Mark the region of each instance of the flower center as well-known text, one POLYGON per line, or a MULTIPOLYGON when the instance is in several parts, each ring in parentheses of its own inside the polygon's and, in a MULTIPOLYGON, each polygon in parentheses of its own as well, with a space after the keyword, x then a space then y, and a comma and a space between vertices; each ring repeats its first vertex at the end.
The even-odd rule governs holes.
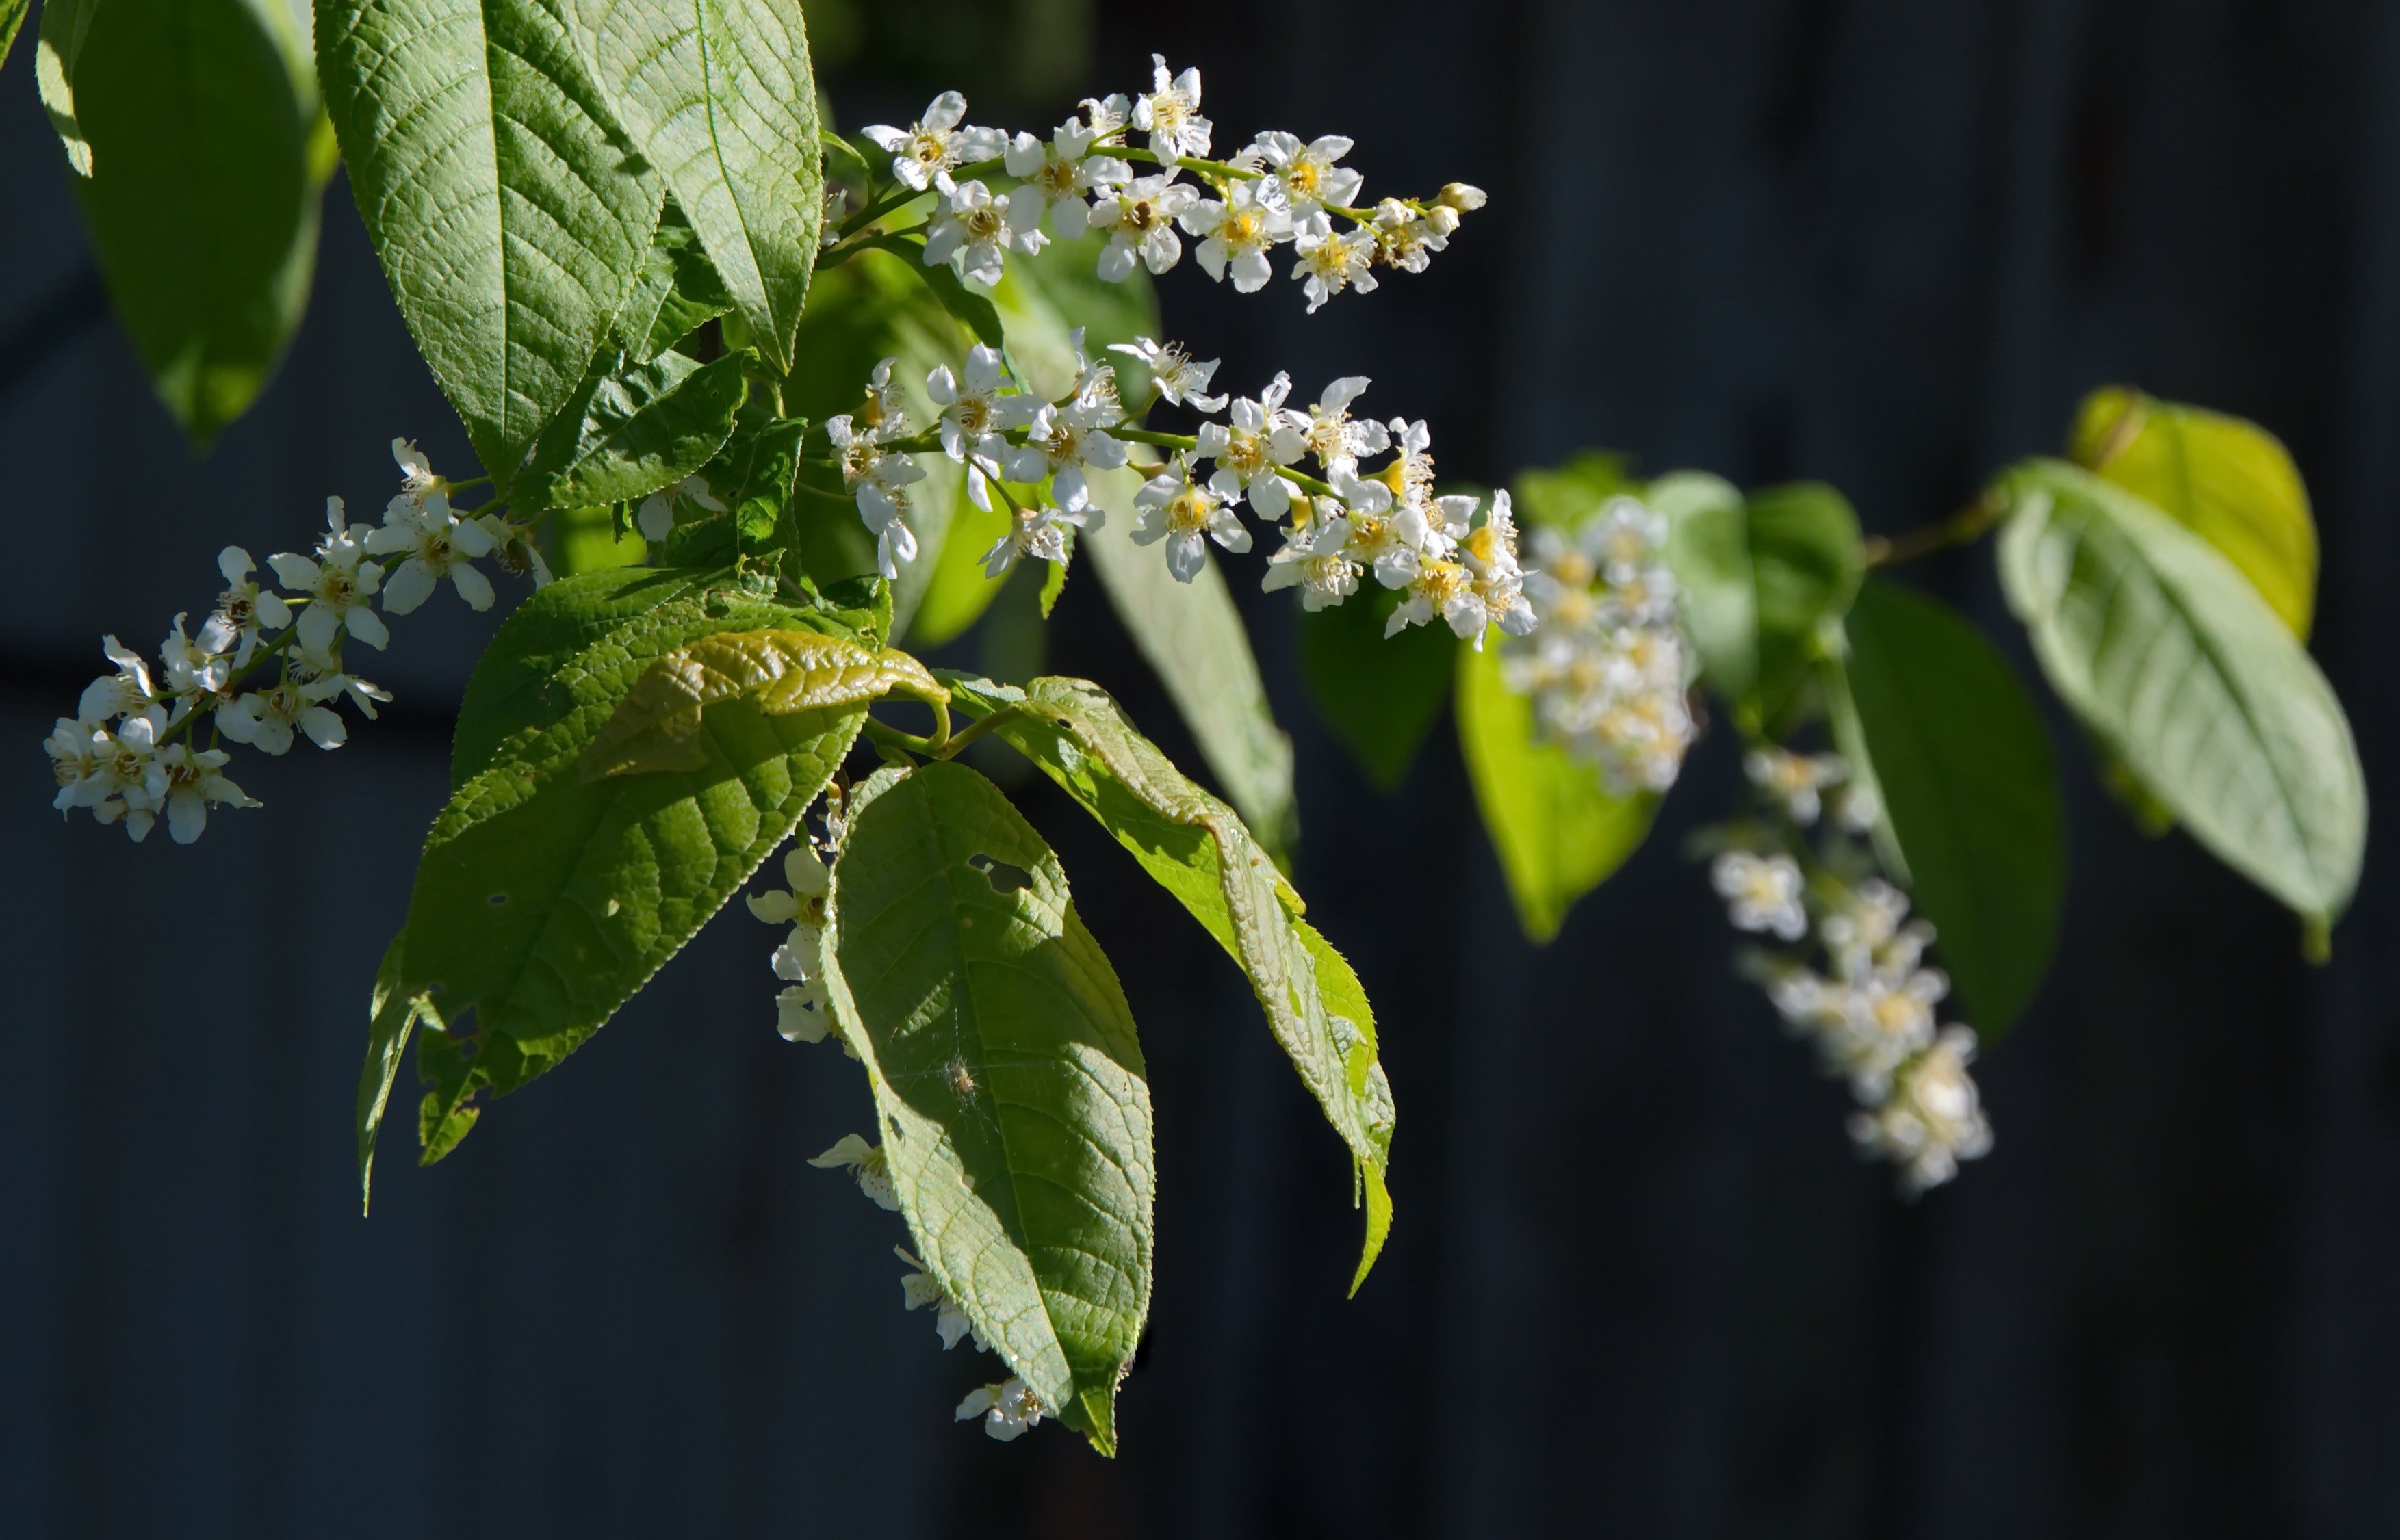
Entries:
POLYGON ((1047 196, 1055 199, 1071 195, 1077 190, 1078 170, 1074 163, 1054 157, 1046 158, 1034 180, 1047 196))
POLYGON ((978 242, 989 241, 997 237, 1003 228, 1002 215, 997 205, 981 205, 966 211, 961 217, 962 222, 972 238, 978 242))
POLYGON ((948 160, 950 153, 949 137, 947 133, 920 126, 911 136, 907 153, 916 162, 930 169, 942 167, 948 160))
POLYGON ((1237 429, 1231 434, 1221 462, 1244 480, 1264 473, 1271 469, 1267 443, 1263 435, 1237 429))
POLYGON ((1253 247, 1262 243, 1263 219, 1254 211, 1237 211, 1229 212, 1220 228, 1220 238, 1228 247, 1253 247))
POLYGON ((1589 587, 1596 574, 1592 563, 1579 552, 1571 551, 1561 554, 1548 566, 1548 571, 1560 583, 1577 588, 1589 587))
POLYGON ((1311 157, 1303 157, 1293 162, 1286 172, 1285 180, 1291 190, 1306 195, 1315 195, 1321 187, 1323 169, 1311 157))
POLYGON ((1167 505, 1166 516, 1170 533, 1179 537, 1197 536, 1204 531, 1213 511, 1213 499, 1207 491, 1197 485, 1189 485, 1167 505))

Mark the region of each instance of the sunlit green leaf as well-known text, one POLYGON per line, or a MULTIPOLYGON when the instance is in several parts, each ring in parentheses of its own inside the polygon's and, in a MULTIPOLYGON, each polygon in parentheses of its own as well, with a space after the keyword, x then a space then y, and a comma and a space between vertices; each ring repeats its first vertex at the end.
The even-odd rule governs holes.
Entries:
POLYGON ((1872 579, 1862 587, 1846 622, 1848 680, 1875 782, 1916 906, 1938 928, 1941 957, 1978 1029, 1989 1042, 2013 1023, 2038 988, 2054 948, 2065 888, 2066 851, 2053 754, 2037 710, 2003 658, 1966 620, 1936 602, 1872 579))
POLYGON ((1538 741, 1532 700, 1508 689, 1502 676, 1496 631, 1481 651, 1459 648, 1456 708, 1461 744, 1482 817, 1501 864, 1521 925, 1529 939, 1545 944, 1555 937, 1570 907, 1617 868, 1642 842, 1655 815, 1658 798, 1643 793, 1619 797, 1605 790, 1599 767, 1574 758, 1562 747, 1538 741))
POLYGON ((2113 387, 2095 391, 2081 403, 2069 451, 2076 462, 2151 502, 2214 545, 2248 579, 2297 636, 2306 639, 2312 616, 2318 567, 2317 539, 2306 490, 2284 445, 2265 430, 2236 417, 2153 399, 2130 388, 2113 387))
POLYGON ((706 707, 699 768, 588 779, 581 772, 584 753, 654 661, 725 632, 797 629, 852 635, 841 615, 782 603, 735 576, 616 569, 562 580, 539 592, 505 622, 469 688, 453 757, 457 790, 427 838, 391 977, 378 987, 376 1042, 392 1028, 393 1000, 411 1002, 431 1029, 418 1036, 418 1070, 429 1088, 420 1124, 432 1159, 466 1133, 482 1093, 503 1094, 553 1066, 581 1043, 685 942, 793 829, 860 729, 867 696, 829 700, 817 710, 770 715, 755 695, 737 695, 706 707))
POLYGON ((1237 815, 1180 771, 1098 687, 1082 680, 1040 677, 1020 690, 951 677, 960 708, 979 718, 1004 712, 992 730, 1028 756, 1108 829, 1145 869, 1215 937, 1248 977, 1276 1039, 1351 1152, 1363 1187, 1368 1230, 1353 1290, 1364 1280, 1387 1235, 1392 1211, 1385 1181, 1395 1114, 1389 1083, 1379 1062, 1373 1015, 1353 970, 1301 917, 1304 906, 1237 815))
POLYGON ((2060 696, 2204 846, 2305 917, 2329 924, 2354 890, 2366 837, 2366 790, 2351 729, 2330 686, 2279 615, 2218 549, 2134 493, 2060 461, 2032 460, 2009 472, 1998 488, 2011 509, 1999 545, 1999 570, 2012 607, 2030 629, 2037 656, 2060 696))
POLYGON ((640 151, 661 171, 763 354, 782 372, 791 367, 795 334, 810 286, 823 214, 818 106, 803 17, 798 0, 557 0, 573 17, 592 75, 640 151))
POLYGON ((683 480, 706 465, 728 441, 745 393, 743 357, 730 354, 702 365, 679 353, 666 351, 648 363, 630 363, 620 355, 609 355, 610 368, 593 378, 541 436, 516 486, 516 499, 529 507, 581 507, 640 499, 683 480))
POLYGON ((1292 789, 1292 756, 1289 739, 1275 723, 1245 626, 1218 566, 1211 559, 1190 584, 1176 580, 1157 546, 1137 546, 1131 539, 1139 470, 1091 473, 1092 497, 1108 514, 1102 528, 1087 531, 1080 541, 1121 622, 1160 678, 1227 798, 1270 852, 1288 851, 1298 837, 1298 813, 1292 789))
POLYGON ((1403 595, 1398 591, 1369 587, 1343 604, 1304 614, 1302 622, 1302 664, 1317 713, 1381 790, 1396 789, 1439 716, 1450 692, 1457 639, 1443 626, 1413 627, 1386 638, 1384 622, 1403 595))
POLYGON ((861 792, 835 873, 829 909, 826 984, 838 1024, 866 1065, 892 1181, 926 1268, 1016 1376, 1104 1453, 1114 1451, 1113 1397, 1139 1342, 1152 1282, 1154 1161, 1151 1102, 1133 1020, 1113 970, 1077 914, 1057 857, 991 784, 962 765, 934 762, 904 775, 880 774, 861 792))
POLYGON ((32 0, 0 0, 0 66, 5 66, 23 20, 31 7, 32 0))
POLYGON ((638 277, 660 211, 663 185, 609 116, 555 6, 543 0, 318 0, 316 33, 320 75, 360 211, 411 332, 503 493, 539 432, 585 380, 588 366, 638 277))
MULTIPOLYGON (((110 293, 164 402, 198 446, 249 407, 280 359, 305 307, 313 270, 324 164, 311 146, 319 110, 306 47, 281 0, 112 0, 62 5, 51 0, 40 26, 41 84, 79 171, 75 184, 110 293)), ((0 29, 13 30, 22 11, 0 15, 0 29)))

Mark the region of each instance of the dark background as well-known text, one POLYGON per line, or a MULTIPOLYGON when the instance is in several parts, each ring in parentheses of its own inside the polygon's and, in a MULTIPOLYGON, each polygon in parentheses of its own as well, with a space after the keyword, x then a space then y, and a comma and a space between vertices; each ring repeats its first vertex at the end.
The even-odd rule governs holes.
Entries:
MULTIPOLYGON (((341 184, 332 194, 314 305, 278 381, 204 462, 184 455, 91 279, 66 176, 34 96, 30 38, 0 75, 0 524, 6 1011, 0 1029, 0 1535, 2390 1535, 2400 1532, 2400 1070, 2389 853, 2378 848, 2326 970, 2301 967, 2292 920, 2178 837, 2145 841, 2103 795, 2056 717, 2075 868, 2063 951, 2035 1010, 1980 1066, 1998 1149, 1914 1207, 1847 1147, 1845 1098, 1725 967, 1731 940, 1680 839, 1734 795, 1729 743, 1705 743, 1649 846, 1539 953, 1518 941, 1445 724, 1396 799, 1375 795, 1311 719, 1293 662, 1294 615, 1250 594, 1267 677, 1300 747, 1301 887, 1376 998, 1400 1111, 1393 1247, 1358 1301, 1342 1300, 1357 1233, 1342 1156, 1217 950, 1062 800, 1029 791, 1142 1022, 1160 1118, 1159 1277, 1150 1342, 1122 1402, 1125 1455, 1107 1464, 1054 1426, 1003 1448, 948 1417, 977 1370, 897 1307, 894 1223, 803 1159, 869 1119, 854 1070, 773 1036, 766 928, 726 914, 586 1054, 495 1111, 453 1160, 423 1172, 389 1139, 373 1220, 356 1214, 348 1132, 369 982, 443 786, 448 713, 484 633, 446 598, 405 620, 375 674, 402 702, 338 755, 243 761, 266 812, 225 814, 196 850, 57 820, 36 742, 97 667, 102 630, 148 648, 175 610, 210 603, 217 547, 289 548, 316 525, 323 494, 381 498, 395 431, 462 466, 463 439, 409 347, 341 184)), ((964 84, 985 119, 1040 128, 1087 90, 1139 88, 1152 47, 1203 66, 1221 145, 1261 127, 1352 133, 1371 190, 1477 181, 1494 198, 1435 269, 1304 320, 1293 284, 1240 302, 1186 269, 1163 285, 1170 330, 1226 357, 1225 382, 1370 373, 1378 409, 1430 417, 1444 471, 1489 481, 1591 444, 1759 483, 1828 478, 1885 534, 1946 514, 2007 458, 2056 446, 2080 392, 2112 379, 2251 416, 2289 442, 2315 494, 2326 560, 2317 646, 2388 797, 2400 435, 2400 7, 2320 0, 1989 4, 1330 0, 1082 11, 1079 0, 991 0, 956 46, 932 7, 852 1, 819 27, 846 120, 908 116, 935 85, 964 84)), ((1084 577, 1055 624, 1051 666, 1101 679, 1180 754, 1188 748, 1084 577)), ((2023 655, 1979 550, 1915 571, 2023 655)))

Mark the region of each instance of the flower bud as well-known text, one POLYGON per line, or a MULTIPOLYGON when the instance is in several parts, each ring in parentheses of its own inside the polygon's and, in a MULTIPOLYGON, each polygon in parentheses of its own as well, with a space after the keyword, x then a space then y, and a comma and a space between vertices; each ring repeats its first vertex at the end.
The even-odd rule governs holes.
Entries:
POLYGON ((1439 205, 1460 212, 1479 211, 1487 201, 1487 194, 1480 187, 1461 183, 1453 183, 1443 185, 1435 200, 1439 205))
POLYGON ((1426 223, 1439 237, 1446 238, 1454 233, 1459 225, 1461 216, 1455 209, 1444 204, 1436 204, 1428 209, 1425 215, 1426 223))

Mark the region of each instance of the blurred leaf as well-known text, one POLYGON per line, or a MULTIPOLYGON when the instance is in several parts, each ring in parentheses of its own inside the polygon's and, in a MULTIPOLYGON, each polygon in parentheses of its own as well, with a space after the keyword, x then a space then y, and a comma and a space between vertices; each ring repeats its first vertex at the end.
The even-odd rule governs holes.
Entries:
POLYGON ((1411 627, 1386 640, 1383 627, 1403 594, 1370 585, 1343 604, 1302 614, 1301 643, 1302 670, 1320 717, 1357 759, 1375 786, 1387 793, 1396 790, 1448 699, 1457 641, 1445 626, 1411 627))
POLYGON ((1289 740, 1275 723, 1244 624, 1213 558, 1188 585, 1173 578, 1158 547, 1138 547, 1131 540, 1134 496, 1142 483, 1139 470, 1094 472, 1088 478, 1095 504, 1106 510, 1106 522, 1080 540, 1120 620, 1160 678, 1225 796, 1269 852, 1287 852, 1299 836, 1289 740))
POLYGON ((755 696, 727 699, 708 707, 701 767, 590 780, 580 770, 585 750, 654 661, 724 631, 793 628, 850 634, 840 616, 778 603, 743 587, 733 576, 617 569, 560 580, 539 592, 505 621, 469 687, 453 758, 457 789, 428 837, 397 951, 397 975, 379 986, 379 1018, 402 999, 444 1029, 419 1036, 418 1071, 429 1089, 419 1121, 430 1161, 454 1146, 472 1124, 481 1094, 503 1094, 548 1070, 590 1037, 707 919, 791 831, 847 751, 866 715, 864 696, 796 715, 767 715, 755 696))
POLYGON ((588 366, 638 278, 661 209, 662 183, 610 117, 555 7, 541 0, 317 0, 319 69, 358 206, 411 332, 503 496, 538 434, 585 382, 588 366))
POLYGON ((968 288, 948 264, 925 264, 922 260, 924 243, 888 236, 874 242, 905 263, 914 264, 921 279, 943 307, 980 342, 996 349, 1006 346, 1007 339, 989 292, 968 288))
POLYGON ((1571 906, 1607 878, 1639 847, 1655 816, 1659 798, 1644 794, 1618 797, 1605 790, 1598 767, 1575 759, 1561 747, 1537 741, 1533 702, 1505 686, 1496 633, 1481 651, 1459 648, 1456 708, 1462 748, 1484 822, 1506 876, 1523 931, 1537 945, 1555 938, 1571 906))
POLYGON ((952 676, 951 688, 959 707, 978 719, 1014 708, 995 729, 1086 809, 1225 948, 1249 980, 1279 1043, 1352 1153, 1364 1191, 1369 1226, 1352 1291, 1366 1277, 1388 1233, 1392 1209, 1385 1184, 1395 1112, 1364 991, 1346 961, 1301 919, 1303 904, 1237 815, 1189 779, 1132 724, 1113 700, 1087 680, 1038 678, 1020 690, 952 676))
POLYGON ((671 189, 762 354, 783 372, 793 365, 795 334, 809 292, 822 224, 823 194, 817 94, 798 0, 560 0, 572 16, 588 69, 620 122, 671 189))
POLYGON ((1865 571, 1858 518, 1839 491, 1821 484, 1797 484, 1753 493, 1748 499, 1750 556, 1757 594, 1758 675, 1755 691, 1736 707, 1753 730, 1764 730, 1786 714, 1820 659, 1820 628, 1845 614, 1865 571))
POLYGON ((551 564, 556 575, 563 578, 603 569, 644 565, 648 557, 648 544, 629 524, 621 535, 619 530, 620 509, 614 505, 554 510, 549 522, 552 536, 551 564))
POLYGON ((1558 469, 1520 470, 1511 481, 1512 498, 1519 514, 1530 525, 1573 529, 1596 511, 1610 496, 1641 491, 1627 476, 1625 457, 1607 452, 1585 451, 1558 469))
POLYGON ((2003 658, 1967 620, 1932 600, 1873 579, 1863 585, 1846 622, 1848 679, 1877 789, 1916 908, 1937 927, 1942 958, 1985 1042, 1996 1041, 2020 1015, 2044 976, 2055 945, 2065 889, 2066 851, 2053 755, 2037 710, 2003 658))
POLYGON ((2203 845, 2306 918, 2327 923, 2345 906, 2355 886, 2366 838, 2366 791, 2350 727, 2329 685, 2281 618, 2217 549, 2141 497, 2064 462, 2032 459, 2008 473, 1998 488, 2011 508, 1999 544, 1999 569, 2011 606, 2029 628, 2041 666, 2063 699, 2203 845))
POLYGON ((893 1187, 926 1269, 1014 1373, 1102 1453, 1114 1452, 1113 1397, 1140 1341, 1152 1288, 1155 1152, 1146 1073, 1130 1011, 1112 968, 1076 912, 1057 856, 990 783, 962 764, 934 762, 904 775, 878 774, 862 792, 835 871, 827 930, 827 989, 845 1039, 866 1062, 893 1187))
MULTIPOLYGON (((304 45, 280 0, 89 0, 52 4, 46 7, 39 34, 41 86, 78 171, 75 187, 109 292, 164 402, 198 448, 247 409, 278 362, 305 307, 315 258, 322 180, 311 158, 318 103, 304 45)), ((0 15, 0 27, 12 31, 22 15, 0 15)))
POLYGON ((1683 595, 1683 615, 1710 685, 1727 702, 1745 699, 1756 684, 1759 656, 1759 595, 1751 554, 1748 507, 1737 487, 1714 475, 1686 471, 1661 476, 1643 490, 1643 501, 1669 520, 1667 560, 1683 595))
POLYGON ((515 499, 527 506, 580 507, 638 500, 696 473, 715 457, 730 437, 746 388, 741 356, 729 354, 704 365, 670 351, 647 363, 628 363, 622 355, 609 355, 613 368, 591 380, 542 434, 519 479, 515 499))
POLYGON ((2133 389, 2111 387, 2094 392, 2082 402, 2072 437, 2071 457, 2079 463, 2150 502, 2224 552, 2298 638, 2309 634, 2318 572, 2317 540, 2305 487, 2284 446, 2267 431, 2239 418, 2153 399, 2133 389))
POLYGON ((632 293, 625 302, 613 332, 617 342, 634 363, 648 363, 702 325, 731 310, 732 302, 690 225, 671 198, 666 202, 632 293))

